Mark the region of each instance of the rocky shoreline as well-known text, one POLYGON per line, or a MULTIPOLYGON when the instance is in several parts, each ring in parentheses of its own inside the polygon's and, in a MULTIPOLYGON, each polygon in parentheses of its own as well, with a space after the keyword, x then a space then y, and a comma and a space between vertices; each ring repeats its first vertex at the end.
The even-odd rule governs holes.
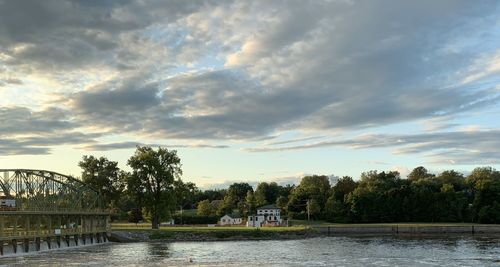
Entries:
POLYGON ((257 230, 249 231, 209 231, 203 232, 177 231, 166 231, 158 230, 154 231, 150 230, 138 231, 129 231, 123 230, 117 231, 113 231, 109 237, 110 241, 117 242, 137 242, 154 241, 158 240, 172 242, 195 241, 199 242, 208 241, 220 241, 267 240, 283 240, 302 239, 320 236, 323 236, 320 233, 306 229, 307 230, 293 231, 261 231, 257 230))

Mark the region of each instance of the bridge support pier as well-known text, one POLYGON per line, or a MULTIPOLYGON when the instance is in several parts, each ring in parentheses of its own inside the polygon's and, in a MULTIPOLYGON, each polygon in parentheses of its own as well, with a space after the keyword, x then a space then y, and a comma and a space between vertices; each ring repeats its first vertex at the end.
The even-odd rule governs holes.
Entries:
POLYGON ((36 237, 35 240, 36 251, 40 251, 41 245, 41 239, 40 237, 36 237))
POLYGON ((17 241, 18 240, 14 239, 11 241, 14 253, 17 253, 17 241))
POLYGON ((24 248, 24 252, 27 253, 29 252, 29 248, 30 240, 26 238, 25 240, 24 238, 23 246, 24 248))

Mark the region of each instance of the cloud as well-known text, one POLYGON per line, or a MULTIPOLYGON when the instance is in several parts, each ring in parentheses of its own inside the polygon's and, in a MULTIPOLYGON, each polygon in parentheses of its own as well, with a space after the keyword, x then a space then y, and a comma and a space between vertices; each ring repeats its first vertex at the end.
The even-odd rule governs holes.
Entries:
POLYGON ((2 1, 0 12, 0 48, 0 52, 9 56, 8 65, 30 65, 26 67, 42 67, 48 70, 53 69, 69 68, 73 69, 98 64, 114 64, 109 62, 116 61, 115 53, 134 53, 127 50, 123 43, 123 38, 129 38, 136 31, 146 28, 154 23, 170 23, 185 15, 192 13, 203 5, 202 1, 187 3, 183 1, 149 1, 145 2, 127 1, 83 1, 75 0, 57 1, 51 0, 34 3, 30 1, 22 0, 18 1, 2 1))
POLYGON ((84 133, 77 131, 79 124, 74 122, 65 110, 51 107, 38 111, 34 111, 26 107, 13 106, 9 107, 0 107, 0 155, 38 155, 49 154, 53 146, 72 144, 96 143, 95 139, 103 135, 100 133, 84 133))
MULTIPOLYGON (((161 41, 172 41, 172 34, 178 37, 176 42, 167 46, 172 53, 182 53, 184 47, 199 45, 201 51, 217 49, 217 57, 226 57, 226 69, 205 69, 163 77, 143 71, 133 71, 102 83, 92 90, 82 91, 70 96, 80 121, 102 125, 115 131, 124 131, 166 138, 191 139, 252 139, 292 130, 307 130, 356 129, 445 116, 452 116, 472 110, 497 105, 500 95, 487 88, 469 87, 451 82, 458 72, 468 70, 461 68, 475 62, 477 54, 468 46, 456 47, 460 43, 459 30, 473 32, 469 24, 484 26, 487 32, 487 24, 495 13, 484 5, 450 2, 436 4, 431 2, 395 4, 389 8, 379 3, 318 2, 305 4, 299 1, 294 6, 277 1, 262 11, 253 27, 241 26, 245 36, 237 30, 259 4, 227 3, 195 9, 187 16, 171 22, 182 30, 175 31, 169 26, 160 32, 159 26, 154 26, 151 35, 161 41), (232 35, 228 33, 233 33, 237 36, 230 40, 218 39, 232 35), (211 45, 203 45, 193 40, 205 40, 211 45), (225 26, 225 32, 216 27, 217 23, 225 26), (234 19, 235 13, 243 18, 239 21, 234 19)), ((497 36, 491 35, 484 40, 491 43, 497 36)))
MULTIPOLYGON (((89 129, 105 135, 123 134, 133 139, 109 144, 99 142, 98 137, 86 136, 82 140, 85 149, 106 150, 134 147, 140 139, 181 139, 180 145, 192 140, 205 144, 228 140, 255 141, 292 132, 303 134, 295 139, 268 143, 272 147, 254 148, 249 151, 288 150, 337 145, 358 148, 395 147, 399 153, 420 153, 431 150, 436 160, 444 158, 425 144, 435 136, 433 144, 450 152, 450 157, 457 162, 472 161, 472 157, 462 159, 452 149, 472 151, 455 141, 462 132, 435 132, 460 126, 459 122, 449 123, 460 116, 497 107, 500 97, 495 78, 498 73, 499 8, 495 1, 468 2, 446 1, 391 2, 379 1, 216 1, 46 1, 0 1, 0 70, 23 80, 1 78, 0 84, 9 84, 9 93, 26 88, 52 94, 55 90, 62 101, 37 103, 37 110, 16 105, 0 108, 0 137, 54 137, 53 133, 74 134, 89 129), (430 120, 429 134, 364 136, 350 140, 334 138, 319 142, 305 143, 332 132, 365 130, 400 123, 416 123, 430 120), (46 79, 58 88, 42 88, 35 78, 46 79), (297 142, 300 146, 282 146, 297 142), (414 142, 398 142, 410 139, 414 142)), ((485 145, 474 145, 482 159, 493 159, 494 151, 485 145)), ((33 144, 33 153, 49 153, 39 149, 33 144)), ((483 131, 469 133, 492 138, 483 131)))
POLYGON ((13 138, 8 138, 0 137, 0 156, 21 155, 45 155, 51 153, 51 148, 55 146, 74 144, 96 143, 95 138, 100 137, 100 134, 86 134, 78 132, 60 132, 56 133, 51 133, 36 135, 32 135, 13 138))
POLYGON ((295 146, 267 147, 261 147, 246 149, 250 152, 261 152, 290 151, 335 146, 341 146, 356 149, 392 148, 395 154, 422 154, 428 158, 430 163, 439 164, 498 164, 500 153, 496 148, 500 145, 500 130, 479 130, 469 131, 442 132, 414 134, 381 134, 363 135, 350 139, 334 140, 318 142, 295 146))
POLYGON ((16 106, 10 107, 0 107, 0 137, 21 134, 35 134, 54 133, 60 131, 70 130, 76 127, 77 123, 71 122, 65 110, 58 108, 49 108, 39 111, 33 111, 29 108, 16 106))
POLYGON ((119 143, 96 144, 90 145, 83 147, 83 149, 93 151, 105 151, 123 149, 127 149, 134 148, 138 146, 164 147, 169 148, 213 148, 218 149, 225 148, 229 148, 229 146, 225 145, 198 144, 173 144, 169 145, 151 144, 145 144, 137 142, 117 142, 119 143))

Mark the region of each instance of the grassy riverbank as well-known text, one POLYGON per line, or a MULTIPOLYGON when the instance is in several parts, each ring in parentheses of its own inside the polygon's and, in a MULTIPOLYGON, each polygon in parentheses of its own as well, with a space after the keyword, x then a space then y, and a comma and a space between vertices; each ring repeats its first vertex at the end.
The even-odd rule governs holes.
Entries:
POLYGON ((249 227, 237 226, 229 227, 185 226, 176 226, 160 227, 160 229, 150 229, 150 225, 147 226, 143 224, 139 225, 131 224, 112 224, 112 230, 116 237, 121 238, 125 241, 140 241, 153 240, 188 241, 201 241, 224 240, 250 240, 273 239, 289 239, 304 238, 313 235, 314 231, 309 228, 304 226, 284 227, 264 227, 258 229, 249 227))
POLYGON ((405 234, 425 235, 460 234, 500 234, 500 225, 475 224, 467 223, 381 223, 359 224, 336 224, 321 222, 293 221, 294 226, 288 227, 265 227, 257 229, 249 227, 237 226, 230 227, 184 226, 168 226, 153 230, 149 224, 139 224, 117 223, 112 225, 113 232, 118 241, 142 241, 155 240, 178 241, 206 241, 229 240, 268 240, 295 239, 329 235, 359 234, 363 235, 368 234, 382 235, 405 234))

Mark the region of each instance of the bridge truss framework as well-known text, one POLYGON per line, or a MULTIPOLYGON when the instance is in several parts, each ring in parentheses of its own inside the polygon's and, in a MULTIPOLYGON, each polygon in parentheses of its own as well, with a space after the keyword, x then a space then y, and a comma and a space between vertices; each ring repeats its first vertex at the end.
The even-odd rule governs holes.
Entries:
POLYGON ((110 213, 105 210, 100 193, 79 180, 69 176, 54 172, 42 170, 20 169, 0 169, 0 199, 3 203, 0 207, 0 254, 4 255, 7 251, 11 253, 27 252, 44 248, 51 249, 106 241, 110 228, 109 219, 110 213), (15 203, 13 207, 4 203, 15 203))

